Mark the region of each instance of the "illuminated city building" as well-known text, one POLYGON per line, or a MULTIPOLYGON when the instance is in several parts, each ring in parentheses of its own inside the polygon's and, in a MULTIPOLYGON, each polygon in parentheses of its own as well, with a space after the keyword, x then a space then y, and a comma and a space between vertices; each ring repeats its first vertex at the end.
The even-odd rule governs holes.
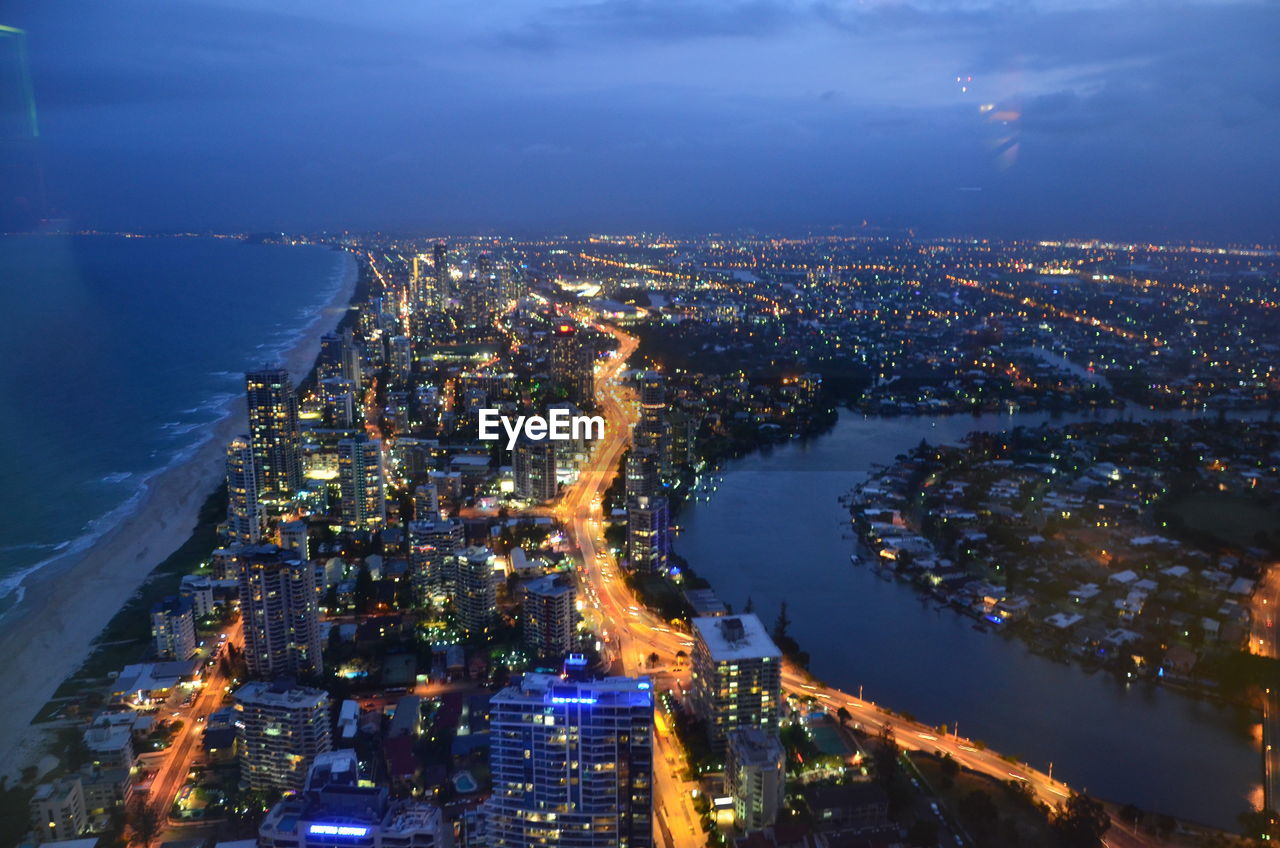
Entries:
POLYGON ((303 791, 283 799, 273 806, 259 827, 258 848, 450 848, 453 844, 453 827, 445 821, 440 807, 411 799, 393 800, 386 786, 377 785, 361 774, 355 751, 349 749, 319 754, 310 768, 303 791))
POLYGON ((651 497, 642 495, 631 499, 627 508, 627 550, 629 565, 632 570, 642 573, 665 573, 669 565, 670 539, 669 505, 666 497, 660 496, 651 497))
POLYGON ((412 342, 407 336, 394 336, 388 340, 389 358, 389 364, 392 377, 403 383, 408 381, 411 377, 413 365, 412 342))
POLYGON ((330 701, 328 694, 322 690, 294 685, 287 681, 274 682, 249 682, 234 692, 237 721, 237 741, 240 754, 241 778, 255 791, 302 790, 309 768, 316 758, 331 750, 330 701))
POLYGON ((307 523, 301 520, 284 522, 279 525, 278 530, 280 537, 280 545, 282 549, 293 552, 300 560, 307 561, 312 560, 312 548, 307 523))
POLYGON ((337 447, 342 520, 344 529, 350 531, 375 530, 386 521, 386 511, 381 444, 380 440, 360 436, 339 441, 337 447))
POLYGON ((153 643, 157 656, 163 660, 185 660, 195 653, 197 647, 195 629, 194 603, 191 598, 179 596, 170 596, 154 604, 151 609, 150 614, 153 643))
POLYGON ((694 645, 692 655, 692 703, 695 713, 706 722, 714 750, 724 752, 728 732, 740 727, 757 727, 771 734, 777 734, 781 700, 781 654, 756 614, 744 614, 732 616, 706 616, 693 619, 694 645))
POLYGON ((492 794, 486 806, 486 824, 490 848, 525 848, 536 845, 582 848, 648 848, 652 846, 653 768, 653 699, 650 680, 617 677, 590 682, 568 682, 555 675, 525 674, 521 682, 494 695, 490 705, 492 794))
POLYGON ((81 777, 77 775, 69 775, 55 781, 41 784, 36 788, 30 802, 32 832, 38 842, 53 842, 74 839, 87 831, 89 824, 81 777))
POLYGON ((312 565, 299 559, 295 553, 285 551, 271 544, 239 552, 237 559, 239 567, 238 586, 245 642, 244 653, 250 675, 258 678, 271 679, 286 676, 317 675, 323 670, 315 573, 312 565))
POLYGON ((550 375, 555 385, 566 392, 569 399, 580 407, 586 409, 594 406, 594 367, 595 359, 594 348, 575 326, 562 323, 551 332, 550 375))
POLYGON ((577 632, 576 590, 571 574, 542 576, 525 584, 522 590, 522 606, 521 613, 524 647, 535 657, 559 657, 570 652, 575 647, 577 632))
POLYGON ((494 579, 494 555, 488 548, 474 546, 458 552, 446 560, 446 589, 452 599, 457 615, 458 624, 467 638, 483 637, 490 634, 496 621, 497 611, 497 597, 494 579))
POLYGON ((355 424, 358 408, 355 383, 341 376, 331 376, 320 380, 318 386, 323 416, 327 425, 338 428, 350 428, 355 424))
POLYGON ((436 307, 441 310, 446 309, 452 296, 451 283, 449 276, 447 258, 447 248, 445 242, 437 242, 433 247, 433 260, 435 280, 435 287, 436 307))
POLYGON ((736 826, 743 831, 756 831, 773 825, 782 809, 785 795, 785 751, 777 735, 756 727, 740 727, 727 734, 725 769, 725 793, 733 798, 736 826))
POLYGON ((438 489, 434 482, 429 482, 416 486, 413 495, 413 510, 414 520, 432 522, 440 520, 440 502, 438 489))
POLYGON ((226 480, 228 495, 226 535, 230 544, 254 545, 261 541, 263 528, 263 515, 259 497, 259 482, 252 448, 248 437, 238 436, 229 443, 226 454, 226 480))
POLYGON ((556 451, 555 443, 548 439, 538 441, 522 438, 516 445, 513 451, 513 466, 515 494, 520 498, 541 502, 554 499, 558 493, 556 451))
POLYGON ((643 496, 650 497, 660 494, 662 487, 658 457, 653 449, 634 448, 628 453, 625 465, 625 493, 628 500, 643 496))
POLYGON ((297 400, 287 369, 264 369, 247 373, 246 380, 250 440, 260 492, 267 491, 287 495, 297 492, 301 487, 301 470, 298 453, 300 437, 297 400))
POLYGON ((443 520, 415 520, 408 523, 410 575, 417 604, 425 606, 434 598, 447 595, 446 560, 458 551, 462 544, 463 530, 461 523, 453 519, 443 520))

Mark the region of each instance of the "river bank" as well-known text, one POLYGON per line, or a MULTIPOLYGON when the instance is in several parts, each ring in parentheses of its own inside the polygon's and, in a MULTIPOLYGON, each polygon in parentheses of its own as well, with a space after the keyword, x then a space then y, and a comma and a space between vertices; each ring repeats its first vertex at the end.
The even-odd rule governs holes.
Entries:
MULTIPOLYGON (((230 438, 246 429, 244 397, 239 394, 225 403, 220 419, 208 426, 205 440, 191 451, 190 459, 164 470, 144 482, 134 506, 85 550, 66 555, 25 576, 21 601, 0 620, 0 677, 6 684, 0 695, 0 757, 6 774, 14 775, 40 752, 41 735, 29 731, 30 722, 63 681, 81 666, 104 627, 135 593, 155 567, 187 541, 197 523, 201 507, 223 478, 223 451, 230 438)), ((330 303, 307 324, 296 345, 280 358, 293 374, 306 374, 318 354, 321 334, 330 331, 347 312, 358 278, 357 262, 348 255, 346 271, 330 303)))

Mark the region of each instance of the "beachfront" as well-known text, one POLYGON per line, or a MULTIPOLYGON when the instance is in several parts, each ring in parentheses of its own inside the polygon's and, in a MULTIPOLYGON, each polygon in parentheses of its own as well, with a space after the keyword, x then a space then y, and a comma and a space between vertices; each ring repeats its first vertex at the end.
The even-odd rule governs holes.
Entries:
MULTIPOLYGON (((23 600, 0 620, 0 704, 0 775, 12 777, 39 758, 45 737, 31 729, 31 722, 60 685, 83 664, 99 634, 150 575, 154 568, 186 541, 196 525, 201 506, 224 478, 223 454, 227 440, 245 429, 245 400, 239 394, 227 404, 225 415, 209 427, 209 437, 186 462, 166 470, 150 480, 136 510, 91 546, 45 566, 25 579, 23 600)), ((348 255, 343 277, 330 303, 318 312, 294 348, 283 357, 285 366, 296 373, 306 373, 318 355, 321 334, 330 331, 347 311, 358 277, 356 261, 348 255)))

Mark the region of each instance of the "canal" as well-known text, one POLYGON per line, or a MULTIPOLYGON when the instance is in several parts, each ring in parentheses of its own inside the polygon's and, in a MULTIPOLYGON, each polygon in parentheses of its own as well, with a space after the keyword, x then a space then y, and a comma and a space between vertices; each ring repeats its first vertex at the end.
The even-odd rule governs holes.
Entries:
POLYGON ((1250 715, 1145 683, 1131 684, 1032 654, 1020 642, 973 629, 973 620, 923 600, 908 585, 879 578, 875 568, 849 562, 854 548, 847 509, 838 501, 874 467, 921 442, 956 443, 969 431, 1065 423, 1083 416, 1051 418, 1048 414, 872 418, 845 411, 831 432, 815 439, 795 442, 733 462, 721 471, 717 490, 704 501, 686 505, 674 548, 738 611, 751 598, 760 617, 771 627, 782 601, 787 602, 792 634, 812 657, 811 669, 820 679, 899 711, 936 725, 945 724, 1044 770, 1091 794, 1231 830, 1258 788, 1261 766, 1250 715))

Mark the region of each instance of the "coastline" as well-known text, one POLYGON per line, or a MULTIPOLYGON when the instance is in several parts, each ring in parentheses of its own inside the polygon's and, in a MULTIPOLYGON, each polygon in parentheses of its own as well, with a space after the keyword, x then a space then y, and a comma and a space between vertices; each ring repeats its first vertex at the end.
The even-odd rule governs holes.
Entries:
MULTIPOLYGON (((246 430, 244 394, 238 394, 226 402, 222 416, 208 425, 208 438, 185 459, 160 472, 143 484, 136 507, 89 545, 27 574, 22 583, 21 600, 0 619, 0 678, 5 684, 0 698, 0 775, 14 776, 39 756, 43 734, 28 731, 31 722, 58 687, 84 663, 103 630, 163 560, 185 543, 196 526, 202 505, 223 479, 223 450, 230 438, 246 430)), ((359 278, 359 267, 354 255, 344 252, 348 264, 334 294, 299 334, 297 344, 278 358, 298 380, 309 373, 319 352, 320 336, 332 330, 347 312, 359 278)))

